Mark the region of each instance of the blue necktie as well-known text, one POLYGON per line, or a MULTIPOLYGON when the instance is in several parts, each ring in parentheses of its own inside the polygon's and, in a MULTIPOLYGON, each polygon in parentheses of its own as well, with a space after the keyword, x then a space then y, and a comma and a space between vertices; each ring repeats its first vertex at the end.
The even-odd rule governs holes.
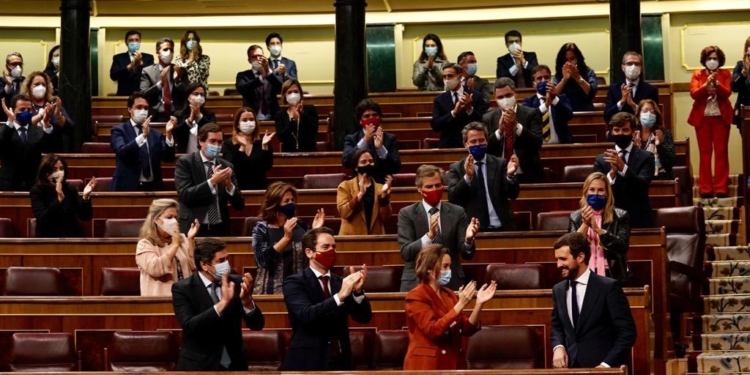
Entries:
POLYGON ((25 127, 19 127, 18 130, 20 139, 24 146, 27 146, 28 142, 27 133, 27 127, 23 126, 25 127))
MULTIPOLYGON (((151 176, 150 157, 148 147, 148 143, 139 147, 139 151, 142 176, 146 179, 149 179, 151 176)), ((138 130, 138 135, 143 134, 142 125, 135 125, 138 130)))

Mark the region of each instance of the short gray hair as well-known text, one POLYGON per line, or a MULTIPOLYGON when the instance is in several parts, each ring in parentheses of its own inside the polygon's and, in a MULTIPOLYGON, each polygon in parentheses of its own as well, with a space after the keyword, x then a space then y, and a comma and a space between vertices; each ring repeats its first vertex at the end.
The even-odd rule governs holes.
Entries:
POLYGON ((23 61, 23 59, 22 55, 18 52, 11 52, 13 53, 9 53, 6 57, 6 64, 10 63, 9 62, 10 57, 15 56, 21 58, 23 61))
POLYGON ((422 179, 426 177, 433 177, 436 173, 440 175, 441 183, 445 184, 445 173, 443 169, 434 165, 425 164, 418 167, 418 168, 415 174, 415 184, 418 188, 422 186, 422 179))
POLYGON ((630 56, 638 56, 642 65, 643 61, 643 56, 639 53, 635 51, 627 51, 623 56, 622 60, 622 64, 624 64, 627 57, 630 56))
POLYGON ((471 131, 482 131, 486 139, 488 137, 488 133, 487 129, 483 123, 478 121, 474 121, 469 123, 462 129, 462 133, 463 141, 466 142, 467 140, 468 132, 471 131))
POLYGON ((512 79, 511 79, 507 77, 501 77, 496 80, 494 86, 494 90, 501 89, 509 86, 515 93, 516 88, 515 84, 512 79))

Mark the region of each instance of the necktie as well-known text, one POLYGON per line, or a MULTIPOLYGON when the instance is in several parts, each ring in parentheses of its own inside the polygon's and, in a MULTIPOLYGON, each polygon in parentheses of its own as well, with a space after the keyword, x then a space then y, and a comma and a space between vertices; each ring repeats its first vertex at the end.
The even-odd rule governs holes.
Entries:
POLYGON ((321 280, 323 289, 324 297, 327 299, 331 297, 331 293, 329 289, 328 283, 330 278, 331 277, 326 275, 322 275, 318 278, 321 280))
POLYGON ((502 124, 503 128, 504 142, 504 148, 503 157, 508 161, 509 161, 514 152, 514 134, 515 124, 509 125, 502 124))
POLYGON ((263 82, 259 88, 259 113, 265 114, 269 114, 268 107, 265 96, 266 92, 265 82, 263 82))
POLYGON ((23 145, 26 146, 28 142, 27 133, 27 127, 23 126, 25 127, 19 127, 18 129, 18 133, 20 138, 23 145))
POLYGON ((628 151, 624 149, 620 151, 620 156, 624 163, 627 164, 627 159, 626 159, 628 152, 628 151))
MULTIPOLYGON (((551 136, 550 123, 550 117, 551 109, 548 105, 546 112, 542 115, 543 133, 543 138, 545 143, 549 142, 551 136)), ((540 98, 540 101, 544 103, 545 102, 545 98, 540 98)))
POLYGON ((476 179, 476 193, 478 197, 479 201, 478 219, 479 219, 481 228, 486 228, 490 226, 489 212, 487 198, 483 168, 484 162, 478 161, 476 163, 477 169, 475 173, 476 179))
MULTIPOLYGON (((170 116, 172 112, 171 111, 171 107, 172 101, 170 87, 169 81, 170 82, 172 78, 171 76, 170 78, 171 72, 168 75, 167 84, 163 86, 162 91, 162 96, 164 103, 164 113, 166 116, 170 116)), ((167 67, 164 69, 169 69, 172 67, 167 67)))
MULTIPOLYGON (((139 153, 141 168, 141 174, 145 179, 149 179, 151 177, 150 154, 149 156, 148 141, 143 145, 139 148, 139 153)), ((143 129, 142 125, 135 125, 138 130, 138 135, 143 133, 143 129)))
MULTIPOLYGON (((209 206, 207 214, 209 224, 218 224, 220 221, 220 211, 218 206, 218 202, 209 206)), ((213 172, 213 162, 209 161, 203 162, 207 168, 207 180, 211 179, 213 172)))
POLYGON ((516 83, 516 87, 519 88, 523 88, 527 87, 526 84, 524 74, 524 69, 522 64, 518 69, 516 76, 517 78, 516 83))
POLYGON ((580 314, 578 305, 577 296, 576 284, 577 286, 578 282, 576 281, 570 281, 571 295, 571 302, 572 312, 573 326, 576 326, 580 314))
MULTIPOLYGON (((442 232, 439 229, 438 232, 431 242, 434 244, 443 244, 442 232)), ((431 217, 439 213, 439 211, 436 207, 432 207, 429 211, 430 217, 431 217)), ((429 227, 429 222, 428 225, 429 227)))
POLYGON ((21 81, 19 80, 13 80, 13 96, 17 95, 20 91, 20 85, 21 81))
POLYGON ((454 105, 459 101, 458 94, 457 92, 453 92, 453 103, 454 105))
MULTIPOLYGON (((220 288, 220 284, 216 283, 209 284, 209 293, 214 303, 215 304, 219 302, 219 298, 218 296, 217 289, 220 288)), ((228 369, 231 364, 231 359, 225 346, 224 346, 222 350, 222 355, 220 361, 220 365, 228 369)))

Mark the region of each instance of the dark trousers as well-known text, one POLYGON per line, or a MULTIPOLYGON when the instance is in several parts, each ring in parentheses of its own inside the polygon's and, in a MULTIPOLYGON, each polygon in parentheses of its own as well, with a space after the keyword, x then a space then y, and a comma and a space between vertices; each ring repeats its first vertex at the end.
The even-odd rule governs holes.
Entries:
POLYGON ((229 224, 223 222, 221 223, 212 225, 208 224, 201 223, 201 225, 197 237, 224 237, 229 235, 229 224))

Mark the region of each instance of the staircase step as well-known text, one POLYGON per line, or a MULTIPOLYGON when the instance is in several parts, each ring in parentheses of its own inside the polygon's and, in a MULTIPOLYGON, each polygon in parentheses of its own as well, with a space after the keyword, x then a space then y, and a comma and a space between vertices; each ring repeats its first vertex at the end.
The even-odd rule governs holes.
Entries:
POLYGON ((733 295, 711 295, 703 297, 704 303, 704 309, 711 314, 717 314, 743 313, 745 314, 750 313, 750 294, 735 294, 733 295))
POLYGON ((709 291, 711 295, 728 295, 747 294, 750 298, 750 276, 739 276, 735 277, 731 277, 713 278, 709 280, 709 291))
POLYGON ((734 333, 728 334, 724 333, 706 334, 702 334, 700 338, 701 339, 702 347, 704 352, 711 351, 750 351, 750 332, 743 332, 741 333, 734 333))
POLYGON ((706 240, 706 245, 711 245, 716 247, 737 246, 737 233, 730 233, 728 234, 708 234, 706 240))
POLYGON ((714 314, 704 315, 701 317, 702 321, 702 331, 705 333, 719 333, 742 332, 750 332, 750 313, 746 314, 714 314))
POLYGON ((715 261, 710 263, 711 274, 710 277, 713 278, 719 278, 741 276, 746 276, 750 277, 750 260, 748 261, 715 261))
POLYGON ((707 235, 714 234, 724 234, 737 233, 740 224, 739 220, 705 220, 705 227, 707 235))
POLYGON ((695 206, 700 207, 736 207, 738 203, 738 197, 717 198, 695 198, 694 196, 693 201, 695 206))
POLYGON ((704 216, 705 220, 740 220, 740 212, 739 208, 735 207, 703 207, 704 211, 704 216))
POLYGON ((750 372, 750 352, 746 351, 726 351, 722 352, 719 351, 715 352, 706 352, 697 356, 698 373, 726 374, 745 373, 750 372))
MULTIPOLYGON (((727 195, 730 197, 736 197, 738 194, 738 186, 735 184, 733 184, 729 186, 728 187, 727 195)), ((698 197, 700 196, 699 192, 699 188, 696 184, 693 187, 693 195, 694 197, 698 197)))
POLYGON ((715 260, 720 261, 735 261, 733 260, 741 261, 745 260, 750 261, 750 247, 746 246, 715 246, 714 249, 715 260))
MULTIPOLYGON (((729 185, 736 185, 740 183, 739 180, 739 174, 730 174, 729 177, 729 185)), ((697 185, 697 181, 699 180, 699 176, 694 174, 693 179, 694 180, 696 185, 697 185)))

